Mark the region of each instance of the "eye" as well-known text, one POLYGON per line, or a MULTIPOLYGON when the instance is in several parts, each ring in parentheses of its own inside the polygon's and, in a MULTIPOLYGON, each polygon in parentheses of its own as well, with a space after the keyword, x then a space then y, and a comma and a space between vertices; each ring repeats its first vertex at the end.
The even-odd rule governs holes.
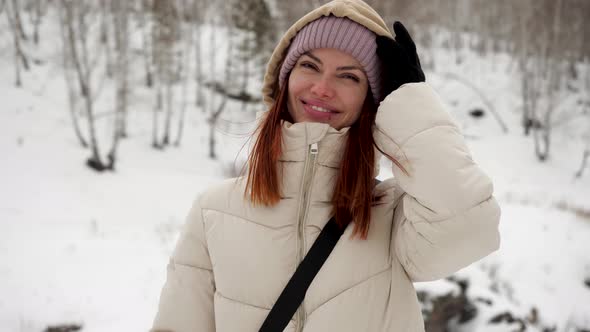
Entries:
POLYGON ((317 71, 318 69, 316 65, 310 62, 305 61, 300 63, 300 67, 301 67, 314 70, 317 71))
POLYGON ((343 78, 348 79, 349 79, 353 81, 358 83, 359 81, 360 83, 360 79, 356 76, 352 74, 344 74, 340 76, 343 78))

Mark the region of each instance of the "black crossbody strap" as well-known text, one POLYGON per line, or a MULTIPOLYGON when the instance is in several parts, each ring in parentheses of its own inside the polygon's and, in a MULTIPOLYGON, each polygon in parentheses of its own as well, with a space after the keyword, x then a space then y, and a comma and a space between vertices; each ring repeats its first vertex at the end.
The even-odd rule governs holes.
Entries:
POLYGON ((260 329, 259 332, 282 332, 289 322, 302 302, 311 283, 322 266, 330 254, 343 233, 345 229, 340 229, 336 223, 334 218, 331 218, 322 230, 305 257, 298 267, 286 286, 283 290, 260 329))

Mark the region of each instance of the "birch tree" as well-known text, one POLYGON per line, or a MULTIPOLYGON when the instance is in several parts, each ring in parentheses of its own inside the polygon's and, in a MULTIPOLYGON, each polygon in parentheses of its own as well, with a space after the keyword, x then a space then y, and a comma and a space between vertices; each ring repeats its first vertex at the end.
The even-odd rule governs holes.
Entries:
POLYGON ((175 1, 171 0, 154 0, 153 5, 153 11, 155 18, 153 23, 152 34, 153 55, 155 66, 156 107, 154 108, 153 125, 152 146, 156 148, 162 148, 170 143, 170 132, 173 112, 174 90, 174 83, 177 79, 175 50, 179 32, 178 19, 178 14, 175 1), (159 114, 162 110, 164 108, 165 115, 163 132, 161 140, 159 138, 159 114))
POLYGON ((62 0, 62 11, 59 13, 63 15, 62 21, 64 25, 65 31, 64 37, 68 39, 64 41, 68 46, 68 56, 70 56, 74 69, 77 82, 79 86, 80 97, 83 101, 89 134, 89 146, 91 154, 86 163, 88 167, 100 172, 108 169, 108 165, 104 163, 101 157, 99 146, 96 133, 95 120, 92 75, 95 63, 90 57, 88 36, 89 28, 90 13, 92 9, 86 1, 74 0, 62 0))
POLYGON ((121 138, 127 137, 127 122, 129 85, 128 81, 129 71, 129 10, 130 3, 127 1, 115 1, 112 3, 113 15, 113 38, 115 42, 116 59, 114 63, 115 93, 115 114, 113 124, 113 137, 111 147, 107 156, 109 169, 114 169, 118 146, 121 138))
POLYGON ((28 37, 24 29, 21 17, 21 9, 20 0, 7 0, 11 5, 13 14, 14 22, 16 29, 22 40, 28 40, 28 37))
POLYGON ((266 63, 270 56, 274 40, 272 32, 274 28, 270 11, 264 0, 234 0, 231 7, 230 16, 230 23, 234 31, 229 37, 233 39, 235 46, 228 55, 233 58, 229 64, 233 67, 227 68, 232 79, 226 88, 240 97, 242 111, 246 111, 248 105, 258 101, 248 89, 254 85, 260 85, 262 80, 262 75, 266 63))
POLYGON ((203 92, 204 88, 204 82, 202 64, 203 59, 202 52, 202 47, 201 47, 203 35, 203 28, 205 13, 207 9, 205 1, 198 0, 194 0, 192 4, 193 22, 195 36, 195 40, 194 44, 195 48, 194 52, 195 74, 195 106, 200 108, 205 112, 205 97, 203 92))
MULTIPOLYGON (((260 96, 255 96, 249 91, 249 87, 255 83, 261 83, 264 65, 268 59, 273 42, 272 18, 269 9, 263 0, 243 0, 241 1, 229 1, 226 5, 227 22, 228 22, 226 37, 228 45, 225 51, 226 56, 224 73, 222 79, 213 81, 209 85, 213 90, 208 102, 209 115, 208 119, 209 129, 209 156, 212 160, 217 158, 216 147, 216 131, 222 114, 229 101, 240 102, 242 111, 247 111, 248 104, 259 104, 262 100, 260 96), (213 102, 215 94, 220 98, 220 102, 213 102)), ((215 32, 210 37, 214 38, 215 32)), ((211 77, 216 77, 212 72, 211 77)))
POLYGON ((147 0, 139 1, 138 17, 139 27, 141 31, 142 45, 142 51, 145 74, 145 86, 151 88, 153 85, 154 60, 153 57, 154 52, 153 49, 153 45, 150 31, 152 30, 152 11, 151 9, 153 5, 147 0))
POLYGON ((29 3, 31 8, 29 8, 30 16, 30 20, 33 27, 33 41, 35 45, 38 45, 40 36, 39 33, 39 28, 42 21, 43 16, 46 12, 47 8, 47 4, 45 0, 33 0, 29 3))
MULTIPOLYGON (((584 93, 581 105, 582 109, 582 114, 584 115, 586 126, 586 130, 583 137, 584 142, 584 146, 581 159, 581 163, 578 170, 575 174, 575 178, 581 178, 586 168, 590 167, 587 162, 590 160, 590 54, 584 57, 584 72, 585 74, 583 80, 583 89, 584 93)), ((587 36, 583 36, 584 40, 582 45, 586 46, 586 43, 590 44, 590 40, 587 36)))
MULTIPOLYGON (((180 81, 180 104, 177 122, 176 138, 174 141, 174 146, 180 146, 184 130, 184 124, 188 103, 188 85, 192 76, 191 69, 193 44, 200 44, 198 39, 195 43, 194 36, 195 25, 200 23, 193 21, 196 18, 190 16, 186 19, 191 20, 183 27, 181 27, 182 43, 181 53, 178 60, 178 73, 180 81)), ((181 11, 186 12, 190 12, 188 5, 181 11)))
POLYGON ((556 93, 559 88, 559 62, 556 58, 558 49, 559 23, 561 16, 562 0, 556 0, 554 16, 549 16, 547 20, 538 21, 544 12, 547 16, 547 2, 536 2, 529 7, 519 9, 526 13, 521 20, 520 35, 519 69, 521 74, 523 109, 522 123, 525 136, 532 132, 535 154, 540 161, 546 160, 549 156, 551 139, 552 119, 555 109, 556 93), (535 38, 531 35, 534 30, 535 38))
POLYGON ((13 41, 14 53, 15 82, 15 86, 20 87, 22 86, 21 67, 28 71, 29 69, 29 60, 23 49, 23 42, 26 41, 26 35, 23 30, 20 15, 20 8, 18 0, 8 0, 5 4, 5 12, 9 25, 13 41))
POLYGON ((110 31, 112 27, 112 20, 110 19, 112 7, 116 6, 117 0, 113 1, 113 4, 111 4, 111 0, 100 0, 100 28, 99 37, 100 43, 104 51, 106 56, 105 67, 107 77, 113 78, 114 73, 113 54, 110 35, 110 31))
MULTIPOLYGON (((208 85, 215 91, 219 93, 210 92, 207 101, 208 116, 207 121, 209 125, 209 158, 213 159, 217 159, 217 154, 215 149, 216 145, 216 140, 215 133, 217 124, 228 100, 227 94, 223 93, 228 85, 230 77, 230 69, 233 61, 231 54, 234 46, 232 40, 233 30, 230 25, 226 33, 228 46, 227 47, 226 54, 231 55, 226 57, 224 74, 222 80, 216 80, 215 66, 216 42, 216 32, 210 32, 210 47, 209 60, 214 62, 210 67, 210 76, 213 82, 208 85), (217 105, 214 103, 218 100, 214 96, 219 95, 220 99, 217 105)), ((210 21, 210 30, 217 23, 213 16, 210 21)))
POLYGON ((79 105, 78 91, 76 88, 76 75, 72 72, 75 70, 71 55, 68 32, 66 27, 67 25, 66 17, 61 10, 60 13, 60 27, 62 51, 62 62, 64 78, 68 95, 68 104, 70 116, 75 135, 81 147, 86 148, 88 147, 87 139, 84 136, 80 127, 79 112, 80 114, 79 105))

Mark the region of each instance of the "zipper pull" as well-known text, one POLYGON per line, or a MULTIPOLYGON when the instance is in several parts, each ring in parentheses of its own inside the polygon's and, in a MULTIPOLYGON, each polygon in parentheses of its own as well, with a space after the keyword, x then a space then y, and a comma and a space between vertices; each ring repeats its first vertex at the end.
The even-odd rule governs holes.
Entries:
POLYGON ((318 144, 316 143, 312 143, 310 146, 310 153, 314 155, 317 155, 318 153, 318 144))

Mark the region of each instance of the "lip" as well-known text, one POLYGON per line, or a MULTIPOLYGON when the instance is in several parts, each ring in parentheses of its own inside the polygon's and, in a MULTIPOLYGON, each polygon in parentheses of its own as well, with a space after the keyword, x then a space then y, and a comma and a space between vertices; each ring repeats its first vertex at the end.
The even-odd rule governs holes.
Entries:
POLYGON ((327 104, 320 101, 308 99, 299 99, 305 112, 311 119, 319 121, 326 121, 331 119, 331 118, 340 113, 337 111, 333 111, 328 113, 315 110, 310 106, 315 106, 324 108, 329 110, 333 110, 334 108, 327 104))

